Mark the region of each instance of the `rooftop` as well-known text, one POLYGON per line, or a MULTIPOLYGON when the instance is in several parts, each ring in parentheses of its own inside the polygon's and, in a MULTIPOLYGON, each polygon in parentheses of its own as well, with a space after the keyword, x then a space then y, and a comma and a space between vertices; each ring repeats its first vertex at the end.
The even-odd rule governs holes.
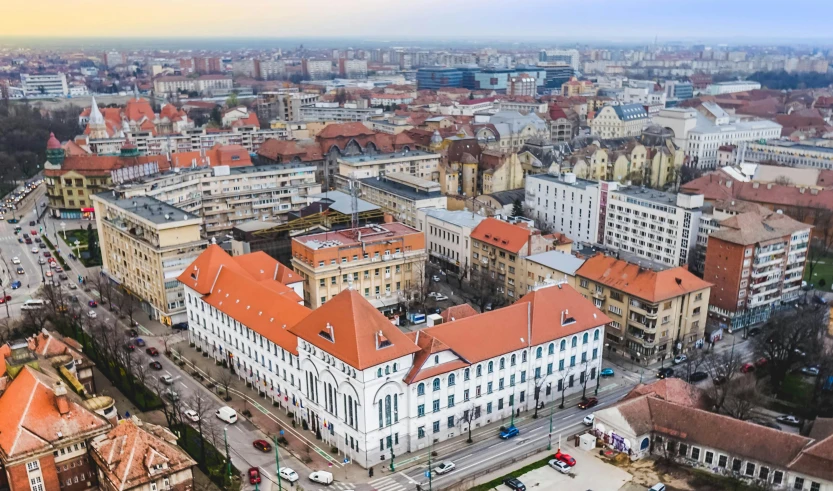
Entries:
MULTIPOLYGON (((352 197, 348 194, 341 191, 334 190, 307 196, 312 199, 311 204, 321 201, 330 201, 329 208, 346 215, 350 215, 353 211, 352 206, 352 197)), ((356 211, 359 213, 376 210, 380 210, 378 206, 358 198, 356 211)))
POLYGON ((158 225, 189 221, 190 220, 202 220, 199 216, 184 211, 180 209, 151 197, 143 196, 136 196, 132 198, 124 199, 119 199, 114 196, 112 192, 104 192, 94 195, 97 197, 126 212, 152 222, 158 225))
POLYGON ((484 216, 464 210, 454 211, 438 208, 424 208, 422 210, 426 215, 441 221, 463 227, 474 228, 487 218, 484 216))
MULTIPOLYGON (((577 270, 585 263, 585 259, 579 258, 570 254, 555 250, 549 251, 528 256, 525 259, 532 262, 566 274, 571 276, 575 275, 577 270)), ((559 278, 552 278, 556 280, 559 278)))
POLYGON ((414 151, 371 154, 366 154, 357 156, 339 157, 338 161, 351 165, 391 160, 397 159, 408 158, 426 159, 435 158, 440 158, 440 155, 435 153, 416 150, 414 151))
POLYGON ((616 189, 613 192, 629 196, 651 202, 664 205, 677 207, 677 201, 678 193, 673 193, 665 192, 648 188, 633 186, 624 186, 616 189))
POLYGON ((767 210, 762 213, 753 211, 739 214, 728 218, 720 222, 720 228, 709 236, 736 244, 750 245, 784 237, 803 230, 809 230, 812 226, 793 219, 781 213, 767 210))
POLYGON ((510 252, 517 253, 527 244, 532 233, 532 229, 523 224, 513 224, 494 218, 487 218, 480 223, 471 233, 471 238, 510 252))
POLYGON ((359 179, 363 186, 373 187, 409 200, 416 201, 426 199, 438 198, 443 196, 437 183, 433 182, 411 176, 411 180, 401 179, 402 173, 392 173, 385 177, 372 177, 359 179), (429 190, 420 191, 419 187, 427 186, 429 182, 431 185, 429 190))
POLYGON ((366 242, 376 240, 389 240, 394 237, 400 237, 415 234, 422 234, 417 230, 401 223, 385 223, 387 224, 371 225, 359 227, 354 235, 354 230, 350 229, 312 234, 294 238, 293 240, 311 249, 316 250, 354 245, 359 245, 366 242))
POLYGON ((588 187, 598 185, 598 182, 590 180, 578 178, 576 177, 573 182, 567 179, 562 175, 553 175, 546 173, 540 174, 531 174, 527 176, 527 179, 539 179, 550 182, 556 183, 581 189, 585 189, 588 187))

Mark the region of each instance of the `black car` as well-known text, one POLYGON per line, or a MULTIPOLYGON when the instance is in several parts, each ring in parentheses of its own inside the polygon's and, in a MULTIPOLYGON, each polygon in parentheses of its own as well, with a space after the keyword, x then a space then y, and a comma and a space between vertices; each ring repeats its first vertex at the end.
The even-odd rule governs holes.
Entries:
POLYGON ((150 363, 149 366, 155 370, 162 370, 163 367, 162 367, 161 363, 157 361, 154 361, 150 363))
POLYGON ((753 327, 748 330, 748 336, 754 337, 758 335, 762 332, 760 327, 753 327))
POLYGON ((515 478, 508 478, 503 481, 504 485, 515 491, 526 491, 526 487, 519 479, 515 478))
POLYGON ((702 381, 707 379, 709 375, 705 372, 697 371, 698 372, 693 372, 689 377, 689 383, 693 383, 702 381))
POLYGON ((665 367, 660 369, 657 374, 657 378, 663 379, 667 378, 675 376, 674 375, 674 371, 673 369, 669 367, 665 367))
POLYGON ((30 221, 29 224, 29 226, 35 226, 35 221, 30 221))
POLYGON ((186 322, 180 322, 182 323, 178 323, 171 325, 172 329, 177 330, 188 330, 188 323, 186 322))

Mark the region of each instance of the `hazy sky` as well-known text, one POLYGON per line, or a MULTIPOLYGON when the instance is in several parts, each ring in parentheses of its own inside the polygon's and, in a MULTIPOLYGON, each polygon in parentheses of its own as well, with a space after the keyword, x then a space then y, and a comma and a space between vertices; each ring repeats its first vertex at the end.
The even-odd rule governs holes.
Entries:
POLYGON ((354 37, 366 39, 429 38, 468 38, 472 40, 558 38, 622 40, 627 39, 711 39, 746 38, 776 42, 784 39, 831 38, 830 21, 833 16, 833 0, 679 0, 673 1, 635 0, 294 0, 144 0, 137 2, 114 0, 36 0, 37 9, 32 2, 9 0, 4 2, 0 19, 0 36, 101 37, 229 37, 354 37))

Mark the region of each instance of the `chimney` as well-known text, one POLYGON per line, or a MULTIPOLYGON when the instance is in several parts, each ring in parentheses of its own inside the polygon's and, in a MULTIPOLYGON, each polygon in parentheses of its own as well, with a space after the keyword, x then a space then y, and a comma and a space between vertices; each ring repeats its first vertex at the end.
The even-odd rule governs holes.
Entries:
POLYGON ((53 386, 53 390, 55 397, 56 404, 58 411, 61 415, 65 415, 69 413, 69 403, 67 397, 67 390, 65 386, 62 381, 58 380, 53 386))

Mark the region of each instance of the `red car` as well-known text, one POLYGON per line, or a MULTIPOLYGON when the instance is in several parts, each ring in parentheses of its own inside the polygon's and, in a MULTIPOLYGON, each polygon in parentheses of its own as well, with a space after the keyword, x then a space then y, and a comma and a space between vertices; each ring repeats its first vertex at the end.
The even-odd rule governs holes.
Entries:
POLYGON ((764 357, 762 357, 755 362, 755 366, 758 368, 762 368, 762 367, 766 366, 769 361, 768 358, 764 357))
POLYGON ((579 409, 587 409, 596 406, 598 403, 598 399, 594 397, 590 397, 582 400, 578 405, 579 409))
POLYGON ((272 448, 270 444, 267 441, 263 440, 255 440, 253 443, 254 448, 255 448, 263 452, 270 452, 272 448))
POLYGON ((254 467, 251 467, 248 472, 250 484, 257 484, 261 482, 261 479, 260 474, 258 468, 254 467))
POLYGON ((149 347, 146 349, 146 353, 151 356, 158 356, 159 354, 157 348, 153 347, 149 347))
POLYGON ((43 254, 43 256, 48 258, 51 257, 51 253, 48 251, 44 251, 43 254))
POLYGON ((576 460, 568 454, 558 451, 554 456, 555 459, 565 463, 571 467, 576 465, 576 460))
POLYGON ((34 230, 30 230, 30 234, 31 236, 35 236, 37 235, 37 231, 33 229, 34 230))
POLYGON ((88 306, 92 308, 97 308, 98 305, 96 301, 95 300, 92 300, 88 301, 88 306))
POLYGON ((751 363, 746 363, 741 367, 740 371, 743 373, 748 373, 753 372, 755 371, 755 367, 756 366, 751 363))
POLYGON ((0 304, 3 304, 8 301, 11 301, 12 297, 9 295, 2 297, 2 295, 0 295, 0 304))

